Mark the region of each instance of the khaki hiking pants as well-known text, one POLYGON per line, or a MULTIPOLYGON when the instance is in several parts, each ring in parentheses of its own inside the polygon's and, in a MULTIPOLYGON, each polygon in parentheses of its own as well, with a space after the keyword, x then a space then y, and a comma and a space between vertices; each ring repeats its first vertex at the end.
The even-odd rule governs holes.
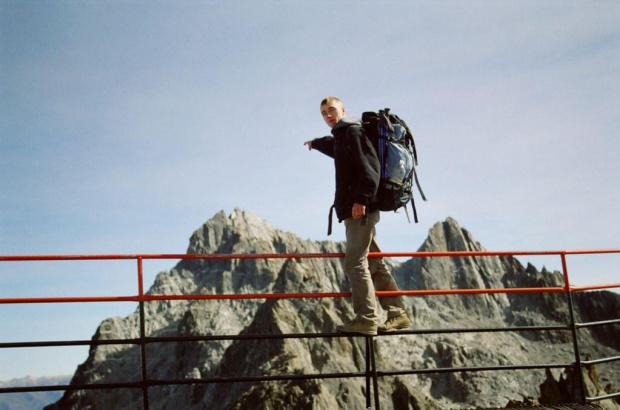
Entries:
MULTIPOLYGON (((367 215, 367 224, 362 226, 362 219, 349 218, 344 221, 346 230, 346 254, 344 260, 344 270, 350 283, 353 302, 353 307, 357 320, 378 324, 378 318, 376 306, 375 290, 380 291, 396 291, 398 287, 385 263, 382 258, 367 258, 369 252, 380 252, 376 239, 375 225, 380 221, 380 211, 376 211, 367 215)), ((389 318, 405 313, 402 296, 396 297, 379 297, 381 307, 387 312, 389 318)))

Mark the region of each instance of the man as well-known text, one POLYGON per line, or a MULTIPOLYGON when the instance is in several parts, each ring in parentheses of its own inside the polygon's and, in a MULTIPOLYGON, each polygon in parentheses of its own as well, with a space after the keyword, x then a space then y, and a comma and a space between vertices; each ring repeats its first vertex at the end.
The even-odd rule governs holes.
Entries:
POLYGON ((372 143, 367 137, 358 118, 345 114, 346 110, 340 99, 333 97, 328 97, 321 102, 321 113, 325 122, 331 128, 333 137, 324 137, 305 142, 309 150, 316 149, 334 159, 336 178, 336 189, 333 207, 340 222, 344 221, 346 232, 346 252, 344 260, 344 270, 350 282, 355 316, 351 322, 337 328, 339 332, 367 335, 375 335, 379 332, 391 332, 411 326, 411 321, 404 308, 402 297, 380 297, 381 306, 388 314, 387 322, 379 326, 376 306, 375 289, 382 291, 394 291, 399 289, 382 258, 368 258, 369 251, 380 252, 376 239, 375 225, 380 221, 380 211, 374 208, 372 201, 377 192, 380 174, 380 164, 372 143))

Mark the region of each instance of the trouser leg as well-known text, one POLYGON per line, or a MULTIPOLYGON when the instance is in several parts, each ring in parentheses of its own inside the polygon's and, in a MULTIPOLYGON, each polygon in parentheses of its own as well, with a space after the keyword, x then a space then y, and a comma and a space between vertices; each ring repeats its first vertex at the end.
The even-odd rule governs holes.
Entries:
MULTIPOLYGON (((399 289, 390 271, 382 258, 368 258, 369 268, 375 289, 378 291, 397 291, 399 289)), ((398 316, 406 311, 404 307, 403 296, 397 296, 395 297, 380 297, 379 302, 383 310, 387 312, 388 318, 398 316)), ((376 235, 373 235, 369 249, 372 252, 381 252, 381 251, 376 240, 376 235)))
POLYGON ((357 319, 374 324, 378 322, 376 310, 375 290, 369 268, 369 263, 367 258, 370 247, 375 232, 374 227, 379 220, 378 211, 368 215, 366 224, 362 226, 362 220, 358 219, 349 218, 345 220, 346 236, 346 252, 344 260, 344 269, 350 283, 353 302, 353 308, 357 319))

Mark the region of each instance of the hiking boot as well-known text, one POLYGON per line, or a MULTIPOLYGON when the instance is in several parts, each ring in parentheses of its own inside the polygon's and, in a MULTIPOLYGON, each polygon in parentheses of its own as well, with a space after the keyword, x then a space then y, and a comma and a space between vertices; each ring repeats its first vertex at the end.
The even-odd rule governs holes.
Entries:
POLYGON ((388 319, 384 324, 378 326, 378 332, 382 333, 386 333, 393 332, 397 330, 408 328, 412 326, 412 323, 407 313, 406 312, 388 319))
POLYGON ((336 331, 340 333, 354 334, 370 336, 374 336, 377 335, 377 325, 372 323, 365 322, 355 319, 348 324, 340 326, 337 326, 336 331))

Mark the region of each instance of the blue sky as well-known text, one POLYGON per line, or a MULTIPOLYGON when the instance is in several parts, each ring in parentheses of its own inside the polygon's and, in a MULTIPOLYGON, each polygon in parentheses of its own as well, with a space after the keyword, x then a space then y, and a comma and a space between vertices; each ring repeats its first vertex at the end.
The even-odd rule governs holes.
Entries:
MULTIPOLYGON (((327 215, 333 196, 333 167, 328 158, 305 149, 303 141, 330 133, 319 114, 319 100, 328 95, 340 96, 351 113, 390 107, 407 121, 416 137, 421 182, 430 201, 417 204, 421 223, 408 225, 404 215, 383 214, 378 236, 384 251, 417 251, 433 224, 452 216, 489 250, 548 250, 620 247, 618 214, 620 169, 620 28, 620 4, 615 1, 382 1, 141 2, 0 1, 0 254, 84 254, 185 253, 191 233, 220 210, 247 209, 276 227, 316 241, 326 239, 327 215)), ((135 294, 135 266, 127 261, 105 264, 56 262, 31 264, 3 263, 0 267, 0 297, 135 294)), ((0 306, 2 340, 90 338, 102 318, 132 312, 134 305, 0 306), (76 315, 70 326, 60 316, 76 315)), ((32 351, 0 351, 0 380, 26 375, 69 374, 86 358, 86 348, 49 351, 27 364, 22 358, 38 355, 32 351)), ((620 257, 569 257, 574 285, 619 282, 620 257)), ((174 265, 175 261, 147 262, 147 277, 174 265)), ((558 259, 525 258, 537 266, 560 267, 558 259)), ((343 240, 343 228, 337 224, 332 240, 343 240)))

